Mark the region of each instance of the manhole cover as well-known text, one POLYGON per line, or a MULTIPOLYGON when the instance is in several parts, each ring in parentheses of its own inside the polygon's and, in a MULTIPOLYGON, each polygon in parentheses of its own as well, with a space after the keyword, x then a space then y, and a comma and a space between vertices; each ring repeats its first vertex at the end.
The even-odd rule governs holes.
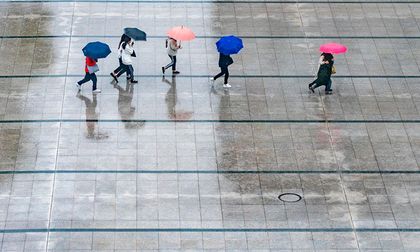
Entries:
POLYGON ((278 199, 284 202, 288 203, 292 203, 300 201, 302 198, 303 197, 295 193, 283 193, 278 196, 278 199))

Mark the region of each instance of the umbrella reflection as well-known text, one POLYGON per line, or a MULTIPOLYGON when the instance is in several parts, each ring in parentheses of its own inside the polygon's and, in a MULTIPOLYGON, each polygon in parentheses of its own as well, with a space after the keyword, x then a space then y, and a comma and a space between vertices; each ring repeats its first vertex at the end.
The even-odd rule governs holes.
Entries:
POLYGON ((76 97, 85 102, 86 110, 86 116, 87 136, 85 136, 89 139, 94 139, 99 140, 104 139, 109 137, 106 133, 101 133, 98 131, 95 135, 95 130, 97 123, 98 118, 98 114, 96 113, 97 99, 97 95, 93 93, 93 100, 91 100, 87 97, 83 95, 79 92, 76 97))
POLYGON ((167 93, 165 99, 165 101, 167 105, 168 115, 169 118, 175 120, 188 120, 192 117, 193 113, 193 112, 188 111, 176 110, 177 100, 177 99, 176 76, 172 76, 172 77, 171 81, 170 81, 164 77, 162 77, 162 82, 164 82, 170 86, 170 88, 167 93))

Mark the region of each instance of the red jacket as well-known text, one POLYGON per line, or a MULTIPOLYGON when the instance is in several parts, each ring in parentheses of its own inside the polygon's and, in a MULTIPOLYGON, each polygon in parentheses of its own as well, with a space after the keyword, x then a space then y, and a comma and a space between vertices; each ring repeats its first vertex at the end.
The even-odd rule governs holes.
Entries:
POLYGON ((96 65, 96 61, 88 57, 86 57, 85 64, 85 72, 88 73, 89 73, 89 71, 87 67, 88 66, 92 66, 96 65))

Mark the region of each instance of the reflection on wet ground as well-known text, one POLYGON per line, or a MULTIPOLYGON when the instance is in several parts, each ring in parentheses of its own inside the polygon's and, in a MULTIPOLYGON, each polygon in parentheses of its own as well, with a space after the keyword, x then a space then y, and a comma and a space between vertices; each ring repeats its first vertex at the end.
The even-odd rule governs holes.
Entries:
POLYGON ((419 27, 420 4, 404 2, 348 3, 327 3, 318 1, 301 3, 237 3, 231 2, 157 3, 69 2, 0 3, 0 251, 167 250, 379 251, 419 251, 420 146, 419 101, 420 52, 419 27), (124 26, 136 26, 146 31, 150 37, 149 41, 136 43, 135 70, 139 83, 113 82, 109 74, 116 67, 118 38, 124 26), (311 94, 307 89, 318 60, 318 46, 331 39, 349 46, 348 54, 336 56, 337 75, 333 79, 333 95, 311 94), (215 42, 221 34, 244 35, 245 50, 234 57, 230 90, 223 89, 219 81, 213 87, 207 78, 218 71, 215 42), (73 84, 84 74, 81 48, 90 40, 100 40, 109 44, 114 51, 107 59, 99 61, 98 84, 102 94, 92 94, 89 87, 78 93, 73 84), (179 76, 161 76, 160 67, 167 59, 164 41, 166 29, 180 23, 189 26, 199 35, 196 40, 184 43, 178 58, 179 76), (303 196, 298 202, 283 202, 277 197, 285 192, 303 196))

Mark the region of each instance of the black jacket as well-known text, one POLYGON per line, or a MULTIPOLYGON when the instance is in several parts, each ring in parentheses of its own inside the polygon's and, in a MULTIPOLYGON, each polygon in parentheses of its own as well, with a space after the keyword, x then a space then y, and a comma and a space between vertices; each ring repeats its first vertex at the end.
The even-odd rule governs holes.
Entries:
POLYGON ((231 55, 225 55, 221 53, 220 52, 219 59, 219 67, 226 67, 232 64, 233 63, 233 59, 229 56, 231 55))
POLYGON ((322 64, 319 69, 318 71, 317 78, 317 82, 321 84, 325 84, 328 83, 331 77, 332 71, 332 67, 334 63, 332 60, 329 64, 322 64))

